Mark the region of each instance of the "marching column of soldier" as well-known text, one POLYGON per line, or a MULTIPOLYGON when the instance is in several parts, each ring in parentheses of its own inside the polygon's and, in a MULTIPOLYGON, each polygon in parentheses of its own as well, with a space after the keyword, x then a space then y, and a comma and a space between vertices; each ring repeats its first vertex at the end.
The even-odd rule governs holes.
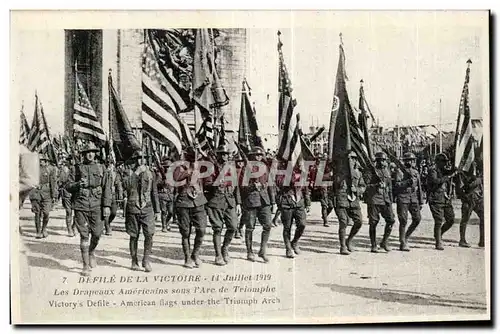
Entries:
POLYGON ((263 149, 256 146, 238 162, 225 145, 216 149, 210 160, 214 166, 212 173, 204 178, 198 177, 197 163, 201 160, 196 147, 185 148, 179 161, 165 155, 155 168, 148 166, 148 157, 139 151, 117 168, 112 160, 105 160, 105 165, 97 161, 98 148, 90 142, 80 152, 80 157, 68 157, 58 170, 49 164, 47 156, 41 155, 39 186, 30 192, 32 211, 35 215, 36 239, 47 238, 50 214, 59 192, 66 215, 66 225, 69 237, 74 237, 78 230, 83 267, 82 275, 88 276, 97 264, 95 254, 102 234, 111 235, 113 220, 120 205, 125 219, 125 230, 128 235, 132 270, 140 270, 138 250, 140 234, 144 235, 142 266, 147 273, 153 270, 150 259, 157 220, 161 221, 161 232, 171 232, 171 223, 178 225, 184 257, 184 268, 196 268, 202 265, 200 254, 209 221, 212 231, 216 265, 223 266, 230 262, 229 247, 234 238, 244 237, 248 261, 256 261, 253 246, 257 221, 262 228, 258 257, 265 263, 269 262, 267 250, 271 228, 281 219, 286 258, 293 258, 300 253, 299 242, 306 229, 306 217, 310 208, 313 191, 320 195, 323 225, 328 227, 328 215, 334 210, 339 222, 338 231, 341 255, 348 255, 354 251, 352 242, 362 226, 363 216, 360 203, 366 201, 371 252, 390 251, 388 241, 397 218, 399 225, 399 250, 410 251, 410 237, 420 224, 422 208, 426 199, 434 220, 435 250, 444 250, 442 236, 456 221, 451 199, 456 195, 462 201, 459 247, 471 247, 466 240, 466 227, 473 211, 479 216, 480 226, 479 247, 484 247, 484 215, 482 166, 476 166, 477 173, 459 173, 451 168, 448 157, 442 153, 435 156, 433 166, 421 165, 417 170, 416 155, 407 151, 391 173, 386 152, 375 153, 375 163, 371 171, 361 171, 356 152, 349 152, 346 157, 350 171, 349 177, 325 167, 323 180, 331 181, 330 185, 317 186, 313 182, 318 169, 330 165, 324 156, 319 158, 308 174, 296 166, 291 171, 291 175, 270 173, 270 164, 263 149), (377 226, 381 216, 386 221, 382 239, 377 246, 377 226), (190 240, 193 228, 195 232, 193 245, 190 240), (261 173, 256 173, 263 165, 268 167, 261 173), (295 230, 292 239, 292 228, 295 222, 295 230), (392 204, 396 202, 396 215, 392 204), (408 227, 408 215, 412 221, 408 227))

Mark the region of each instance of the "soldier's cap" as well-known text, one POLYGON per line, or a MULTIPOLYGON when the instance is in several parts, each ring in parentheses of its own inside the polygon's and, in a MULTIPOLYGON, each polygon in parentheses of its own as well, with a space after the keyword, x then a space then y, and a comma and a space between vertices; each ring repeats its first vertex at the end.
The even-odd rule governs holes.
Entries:
POLYGON ((449 160, 446 154, 442 153, 440 153, 436 155, 435 158, 436 161, 441 161, 445 162, 449 161, 449 160))
POLYGON ((84 145, 82 149, 81 148, 80 153, 93 152, 99 152, 99 148, 92 142, 88 142, 88 143, 84 145))
POLYGON ((250 156, 261 155, 265 155, 264 149, 260 147, 256 146, 258 147, 254 147, 248 154, 250 156))
POLYGON ((385 153, 383 152, 377 152, 375 155, 375 159, 378 160, 387 160, 387 157, 385 153))
POLYGON ((407 152, 403 154, 402 160, 416 160, 416 157, 414 153, 410 152, 407 152))
POLYGON ((229 154, 230 152, 229 148, 225 145, 223 145, 219 146, 216 150, 215 153, 220 154, 229 154))

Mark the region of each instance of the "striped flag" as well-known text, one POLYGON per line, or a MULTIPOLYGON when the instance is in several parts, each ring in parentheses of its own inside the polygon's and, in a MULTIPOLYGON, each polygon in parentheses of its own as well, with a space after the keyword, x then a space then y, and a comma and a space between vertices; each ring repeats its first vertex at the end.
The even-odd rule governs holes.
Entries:
POLYGON ((146 38, 145 49, 143 54, 142 75, 142 119, 143 131, 147 133, 152 139, 160 143, 173 146, 179 154, 182 152, 182 147, 192 142, 192 138, 186 124, 178 116, 178 112, 187 108, 186 104, 179 94, 178 89, 172 81, 168 80, 160 69, 158 61, 158 56, 155 47, 157 45, 150 31, 146 30, 145 34, 146 38))
POLYGON ((75 92, 75 99, 74 106, 73 123, 74 137, 82 139, 92 141, 96 143, 103 144, 106 140, 106 136, 94 110, 91 105, 87 94, 79 78, 75 63, 75 75, 76 79, 75 92))
POLYGON ((350 152, 354 151, 357 155, 362 168, 371 170, 372 162, 369 156, 368 146, 365 140, 365 133, 355 117, 347 92, 346 84, 347 78, 345 66, 345 56, 342 41, 339 46, 339 58, 331 117, 330 122, 328 150, 329 157, 338 173, 342 175, 350 175, 350 169, 347 157, 350 152))
POLYGON ((291 83, 284 60, 282 49, 283 44, 280 39, 281 34, 278 30, 279 73, 278 82, 279 95, 278 116, 279 129, 277 158, 286 161, 291 161, 295 165, 301 153, 300 136, 300 117, 298 113, 295 109, 296 104, 296 100, 292 98, 292 90, 291 83))
POLYGON ((215 143, 214 138, 213 127, 212 116, 207 116, 203 122, 197 134, 196 135, 196 139, 198 143, 201 150, 205 152, 215 149, 215 143))
POLYGON ((471 62, 470 58, 467 62, 467 66, 465 80, 460 100, 456 131, 455 136, 455 149, 454 166, 460 171, 469 171, 474 161, 474 143, 472 123, 469 106, 469 88, 470 66, 471 62))
POLYGON ((29 136, 28 147, 32 152, 46 153, 50 144, 49 136, 44 116, 43 115, 43 110, 39 102, 37 94, 35 94, 35 110, 29 136))
POLYGON ((245 78, 242 85, 242 91, 240 113, 240 117, 238 135, 238 143, 245 151, 247 154, 253 147, 257 146, 263 148, 262 139, 259 134, 259 129, 256 117, 256 113, 255 108, 251 100, 251 89, 245 78))
POLYGON ((20 136, 19 143, 24 146, 28 147, 29 142, 30 128, 25 115, 24 112, 24 104, 21 109, 20 116, 20 136))
POLYGON ((350 122, 350 126, 353 127, 352 132, 353 136, 352 143, 354 147, 354 151, 357 153, 360 158, 361 164, 364 165, 364 168, 368 167, 371 163, 373 159, 373 153, 371 150, 370 138, 368 130, 368 118, 374 119, 370 111, 370 116, 368 116, 367 109, 369 110, 367 102, 365 97, 363 85, 363 80, 360 80, 360 86, 359 107, 360 113, 358 116, 358 122, 350 122), (365 106, 367 107, 365 110, 365 106))

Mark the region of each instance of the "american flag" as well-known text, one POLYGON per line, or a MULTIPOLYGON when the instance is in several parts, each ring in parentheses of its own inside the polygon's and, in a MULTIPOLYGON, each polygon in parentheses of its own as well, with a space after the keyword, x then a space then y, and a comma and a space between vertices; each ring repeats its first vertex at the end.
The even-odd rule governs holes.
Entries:
POLYGON ((79 78, 75 63, 75 78, 76 82, 75 89, 75 96, 73 120, 74 137, 82 139, 92 141, 99 144, 102 144, 106 142, 106 136, 94 110, 91 105, 87 94, 79 78))
POLYGON ((166 79, 159 66, 157 53, 155 51, 155 41, 148 30, 145 31, 146 37, 145 49, 143 54, 142 75, 142 114, 143 130, 154 140, 164 144, 171 144, 181 154, 183 146, 192 144, 192 137, 186 124, 179 117, 177 113, 187 108, 185 103, 177 90, 181 88, 174 86, 173 82, 166 79))
POLYGON ((35 94, 35 110, 29 136, 28 147, 31 151, 36 152, 43 153, 47 153, 50 143, 48 131, 47 126, 43 112, 43 107, 40 105, 37 94, 35 94))
POLYGON ((211 115, 208 115, 203 122, 197 134, 196 135, 196 139, 199 145, 201 150, 205 152, 208 151, 213 150, 215 147, 214 135, 213 118, 211 115))
POLYGON ((295 165, 301 153, 300 134, 300 117, 298 113, 295 109, 296 104, 296 100, 292 98, 292 90, 291 83, 284 60, 282 49, 283 44, 279 38, 281 34, 278 30, 279 73, 278 84, 279 93, 278 118, 279 129, 277 158, 286 161, 291 161, 295 165))
POLYGON ((471 62, 470 58, 467 62, 467 66, 465 80, 460 100, 455 139, 455 153, 454 164, 458 171, 469 171, 474 161, 474 142, 472 122, 470 114, 469 103, 469 88, 470 66, 471 62))
MULTIPOLYGON (((367 108, 369 110, 366 100, 364 92, 363 84, 363 80, 360 81, 359 102, 359 107, 360 113, 358 117, 358 123, 359 127, 355 132, 360 135, 361 135, 362 141, 360 141, 359 149, 362 153, 361 157, 365 159, 369 159, 370 161, 373 159, 373 155, 371 149, 369 132, 368 131, 368 120, 369 116, 366 110, 367 108), (365 106, 367 107, 365 110, 365 106)), ((358 139, 353 141, 356 142, 359 140, 359 136, 354 135, 358 139)), ((373 116, 370 111, 370 115, 373 121, 373 116)))
POLYGON ((29 142, 30 128, 25 115, 24 112, 24 106, 22 106, 20 114, 20 136, 19 143, 24 146, 28 147, 29 142))

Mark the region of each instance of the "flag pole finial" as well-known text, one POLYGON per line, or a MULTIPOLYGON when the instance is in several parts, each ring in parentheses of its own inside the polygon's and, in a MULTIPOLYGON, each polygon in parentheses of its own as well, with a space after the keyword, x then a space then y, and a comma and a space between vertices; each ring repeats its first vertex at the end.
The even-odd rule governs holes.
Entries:
POLYGON ((472 64, 472 62, 470 58, 467 60, 468 67, 470 67, 470 64, 472 64))
POLYGON ((364 81, 362 78, 360 81, 361 86, 363 86, 364 81))
POLYGON ((343 37, 342 32, 339 33, 340 42, 343 46, 343 40, 342 35, 343 37))

